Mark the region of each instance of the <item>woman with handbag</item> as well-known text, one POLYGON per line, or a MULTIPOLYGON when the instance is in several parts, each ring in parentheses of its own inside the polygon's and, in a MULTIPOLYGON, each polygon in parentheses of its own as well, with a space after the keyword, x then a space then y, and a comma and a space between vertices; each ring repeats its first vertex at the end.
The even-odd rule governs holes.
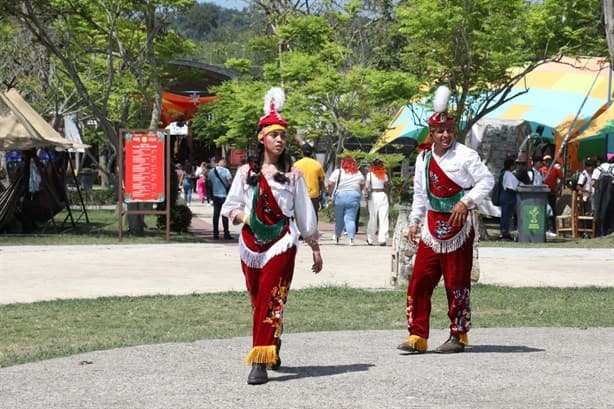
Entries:
POLYGON ((283 314, 293 276, 298 243, 300 234, 311 248, 313 255, 312 272, 319 273, 323 267, 318 241, 317 218, 309 196, 302 172, 293 166, 286 152, 286 124, 277 111, 281 109, 285 97, 281 88, 272 88, 265 97, 265 115, 259 121, 258 146, 255 160, 240 167, 237 172, 222 208, 222 213, 236 224, 244 223, 239 239, 239 249, 242 267, 251 301, 253 320, 252 348, 245 361, 253 366, 247 380, 248 384, 256 385, 268 382, 267 366, 276 371, 281 365, 279 354, 283 324, 283 314))
POLYGON ((333 239, 338 244, 339 238, 345 227, 349 240, 348 245, 354 245, 356 230, 356 215, 359 210, 362 193, 365 183, 364 175, 360 172, 356 161, 350 156, 346 156, 342 159, 340 167, 334 170, 330 176, 328 182, 328 188, 334 201, 335 231, 333 239))

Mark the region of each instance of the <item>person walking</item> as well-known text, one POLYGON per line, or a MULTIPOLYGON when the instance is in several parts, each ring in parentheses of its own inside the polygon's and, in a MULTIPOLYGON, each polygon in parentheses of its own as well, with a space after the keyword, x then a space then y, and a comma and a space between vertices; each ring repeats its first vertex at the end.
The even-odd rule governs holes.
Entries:
POLYGON ((279 355, 283 325, 283 314, 294 271, 299 233, 311 248, 313 257, 312 271, 317 274, 321 271, 323 263, 318 242, 317 220, 307 189, 304 176, 300 170, 290 166, 290 160, 286 154, 286 133, 287 123, 279 114, 285 98, 282 88, 271 88, 265 98, 265 115, 259 120, 257 155, 253 163, 244 164, 238 170, 222 209, 222 214, 232 220, 234 224, 243 224, 239 240, 239 250, 242 267, 251 301, 253 322, 252 339, 252 348, 244 361, 252 366, 246 383, 253 385, 263 384, 268 381, 267 367, 278 370, 282 362, 279 355))
POLYGON ((502 179, 502 186, 500 198, 501 213, 500 222, 500 231, 499 240, 513 240, 510 231, 516 204, 516 192, 518 188, 519 181, 514 173, 515 163, 514 159, 509 158, 505 159, 501 177, 502 179))
POLYGON ((191 203, 192 195, 194 187, 194 171, 192 166, 190 162, 186 161, 183 166, 183 175, 181 179, 181 184, 184 194, 184 199, 188 207, 191 203))
POLYGON ((349 245, 354 245, 356 230, 356 213, 358 212, 365 182, 364 176, 359 170, 356 161, 350 156, 345 156, 342 160, 339 168, 335 169, 329 177, 328 184, 329 191, 334 201, 335 229, 333 239, 337 244, 344 229, 347 232, 349 245))
POLYGON ((586 159, 584 163, 584 168, 578 177, 576 186, 575 187, 577 194, 582 195, 583 209, 583 215, 592 215, 593 211, 593 207, 592 204, 593 200, 593 196, 592 175, 595 168, 595 164, 594 160, 590 159, 586 159))
POLYGON ((295 162, 294 166, 302 171, 311 201, 317 216, 319 211, 322 194, 325 189, 325 175, 323 167, 317 160, 313 159, 313 149, 311 145, 307 143, 302 143, 301 148, 303 158, 295 162))
MULTIPOLYGON (((213 238, 218 241, 219 238, 219 222, 222 206, 226 199, 232 180, 232 176, 230 172, 226 167, 226 160, 222 158, 208 173, 208 177, 211 182, 212 190, 212 198, 214 210, 212 219, 213 223, 213 238)), ((224 233, 223 240, 232 240, 229 229, 229 221, 227 217, 222 215, 222 224, 224 233)))
MULTIPOLYGON (((366 177, 369 171, 369 166, 368 162, 362 162, 364 163, 360 163, 358 167, 360 172, 366 180, 366 177)), ((360 226, 361 206, 359 201, 359 205, 358 210, 356 213, 355 223, 356 229, 356 234, 360 233, 359 232, 360 226)), ((368 212, 368 201, 365 197, 365 208, 368 212)), ((364 191, 364 187, 363 190, 362 195, 364 198, 364 191)))
POLYGON ((434 96, 435 113, 428 119, 430 144, 426 144, 416 158, 413 201, 409 219, 408 240, 418 246, 412 275, 407 289, 406 316, 409 338, 397 347, 404 352, 410 354, 426 352, 428 348, 429 326, 432 293, 443 275, 448 303, 448 316, 450 320, 450 335, 447 341, 434 351, 442 353, 461 353, 468 344, 468 334, 471 324, 470 300, 473 245, 475 233, 474 210, 489 194, 494 185, 494 178, 476 151, 456 141, 456 121, 446 112, 451 90, 441 85, 434 96), (423 218, 426 218, 418 244, 418 228, 423 218))
POLYGON ((557 208, 556 203, 560 184, 563 180, 563 175, 560 164, 556 163, 552 164, 552 157, 549 153, 543 156, 543 165, 540 169, 543 176, 543 180, 550 190, 548 194, 548 204, 551 210, 549 213, 549 226, 545 236, 552 237, 550 238, 556 237, 556 222, 557 208))
POLYGON ((203 203, 206 199, 205 172, 206 174, 206 162, 202 162, 195 172, 196 185, 196 189, 200 202, 203 203))
POLYGON ((592 173, 591 178, 594 191, 593 210, 595 220, 597 227, 597 234, 600 236, 608 235, 614 231, 614 153, 607 153, 603 155, 601 162, 592 173))
POLYGON ((365 187, 365 198, 367 201, 367 207, 369 214, 369 219, 367 227, 367 244, 372 245, 377 231, 378 244, 381 246, 386 246, 387 242, 389 226, 389 201, 390 185, 387 170, 381 159, 377 158, 371 163, 369 172, 367 173, 365 187))

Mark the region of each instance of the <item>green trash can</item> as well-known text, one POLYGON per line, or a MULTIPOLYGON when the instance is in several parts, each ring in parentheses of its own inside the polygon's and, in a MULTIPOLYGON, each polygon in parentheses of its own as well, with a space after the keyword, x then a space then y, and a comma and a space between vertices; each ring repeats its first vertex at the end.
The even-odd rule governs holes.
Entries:
POLYGON ((541 243, 545 242, 545 237, 547 221, 547 207, 549 188, 547 185, 529 185, 519 184, 517 191, 517 198, 518 238, 518 242, 541 243))

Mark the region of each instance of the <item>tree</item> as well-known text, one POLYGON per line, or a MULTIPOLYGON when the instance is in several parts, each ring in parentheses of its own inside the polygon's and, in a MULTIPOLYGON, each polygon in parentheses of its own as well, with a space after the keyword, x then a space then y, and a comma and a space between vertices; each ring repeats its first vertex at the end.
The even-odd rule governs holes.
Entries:
POLYGON ((416 75, 427 79, 429 86, 424 89, 427 95, 432 95, 433 87, 446 83, 453 92, 454 105, 458 116, 466 119, 466 127, 460 130, 462 138, 471 125, 487 112, 497 107, 485 100, 479 112, 472 111, 469 107, 474 105, 472 99, 485 94, 490 90, 503 88, 510 85, 508 73, 509 68, 526 62, 530 58, 523 30, 526 4, 524 0, 445 0, 436 2, 420 0, 414 0, 396 9, 398 15, 397 24, 399 31, 412 39, 404 49, 402 57, 408 70, 416 75))
POLYGON ((526 34, 533 45, 530 49, 534 50, 533 59, 539 59, 558 54, 589 56, 604 56, 606 51, 606 43, 604 25, 604 11, 601 0, 545 0, 538 3, 531 3, 527 15, 526 34))
POLYGON ((283 114, 293 126, 290 132, 298 131, 304 139, 319 142, 328 149, 327 161, 331 162, 352 143, 367 149, 381 132, 391 115, 391 106, 395 109, 417 85, 413 76, 403 72, 378 70, 368 57, 357 55, 367 49, 356 46, 356 50, 346 47, 355 44, 351 39, 361 29, 354 19, 365 19, 357 13, 349 14, 328 8, 326 15, 313 15, 303 10, 291 9, 290 15, 268 17, 275 20, 269 35, 256 41, 262 48, 260 53, 270 56, 262 68, 263 80, 257 80, 246 76, 232 85, 223 85, 215 90, 220 99, 210 107, 204 107, 202 114, 215 119, 208 122, 202 118, 194 120, 194 136, 199 137, 213 137, 218 145, 225 144, 246 147, 255 138, 257 118, 262 114, 262 99, 267 88, 273 85, 283 85, 287 95, 286 109, 283 114))
POLYGON ((56 0, 52 1, 34 0, 19 1, 11 0, 3 10, 4 14, 13 18, 32 35, 32 43, 42 46, 58 68, 61 76, 69 80, 64 87, 75 92, 65 92, 86 115, 95 119, 104 136, 101 141, 116 155, 118 126, 130 126, 131 117, 134 125, 157 128, 160 112, 160 85, 158 80, 160 68, 158 61, 167 59, 176 52, 188 51, 187 44, 167 30, 168 18, 179 10, 192 4, 193 0, 139 1, 125 0, 121 1, 101 0, 93 2, 86 0, 56 0), (148 123, 143 124, 143 112, 149 112, 148 123), (154 110, 150 109, 150 99, 155 99, 154 110))
POLYGON ((614 3, 610 0, 603 0, 605 31, 608 47, 611 65, 614 61, 614 3))

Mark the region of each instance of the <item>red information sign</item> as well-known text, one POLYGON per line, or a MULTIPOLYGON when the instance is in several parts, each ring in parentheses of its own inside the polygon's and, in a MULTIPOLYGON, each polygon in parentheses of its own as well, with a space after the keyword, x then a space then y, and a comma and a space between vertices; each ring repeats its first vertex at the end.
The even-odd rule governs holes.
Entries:
POLYGON ((165 179, 164 164, 165 134, 161 132, 156 133, 127 133, 123 134, 125 146, 125 181, 124 200, 126 203, 135 202, 162 202, 165 198, 165 179))

